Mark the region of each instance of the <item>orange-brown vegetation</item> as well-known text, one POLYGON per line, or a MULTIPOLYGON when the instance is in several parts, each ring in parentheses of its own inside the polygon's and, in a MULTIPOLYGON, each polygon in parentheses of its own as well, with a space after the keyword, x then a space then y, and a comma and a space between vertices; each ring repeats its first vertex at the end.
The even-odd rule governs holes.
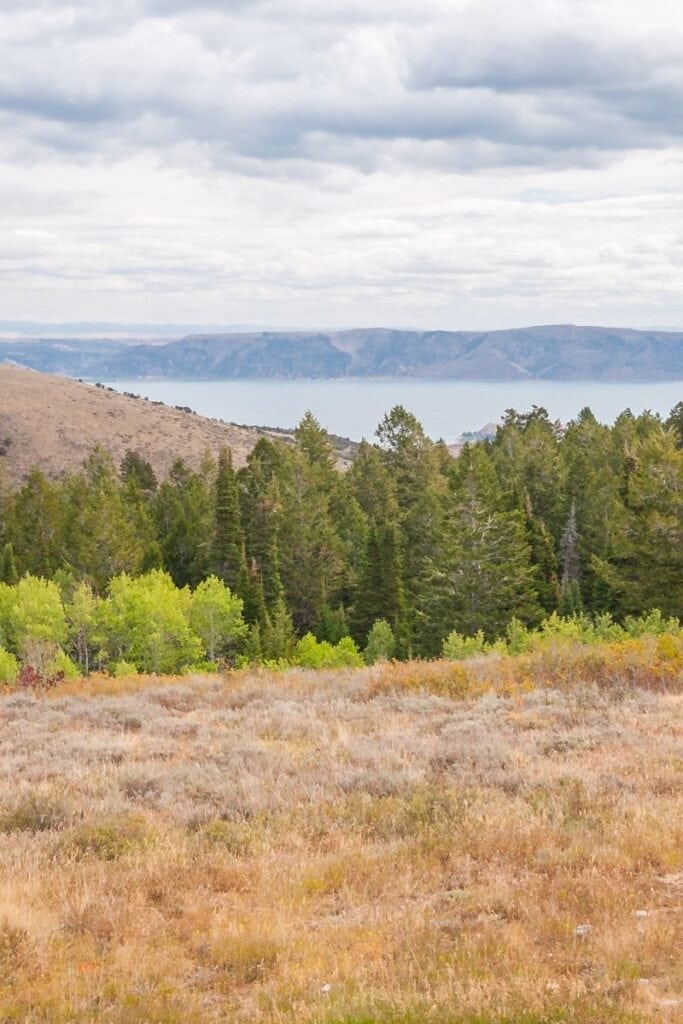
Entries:
POLYGON ((24 1024, 197 1024, 207 1022, 534 1024, 565 1021, 631 1023, 680 1019, 683 864, 681 761, 681 650, 679 641, 654 638, 586 648, 567 646, 526 655, 321 672, 235 673, 221 679, 92 679, 59 685, 46 694, 12 693, 0 701, 3 792, 0 804, 0 1020, 24 1024))

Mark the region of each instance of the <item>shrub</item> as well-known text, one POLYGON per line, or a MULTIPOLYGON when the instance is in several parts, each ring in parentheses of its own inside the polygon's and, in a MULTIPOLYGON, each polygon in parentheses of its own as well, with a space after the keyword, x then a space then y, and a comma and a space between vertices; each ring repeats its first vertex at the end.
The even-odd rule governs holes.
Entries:
POLYGON ((454 630, 445 639, 443 645, 443 656, 449 660, 461 660, 486 653, 489 647, 481 630, 472 636, 465 636, 454 630))
POLYGON ((79 668, 63 650, 58 649, 46 667, 46 673, 51 677, 60 676, 68 680, 80 678, 81 672, 79 668))
POLYGON ((213 819, 205 824, 199 831, 200 838, 211 845, 224 847, 235 856, 244 856, 250 851, 253 845, 253 834, 248 825, 243 822, 236 822, 219 819, 213 819))
POLYGON ((150 832, 144 818, 139 815, 129 815, 103 820, 95 824, 85 824, 73 832, 67 843, 67 847, 79 856, 91 855, 106 861, 116 860, 127 853, 142 847, 150 838, 150 832))
POLYGON ((0 684, 11 684, 15 682, 19 673, 19 663, 15 656, 0 646, 0 684))
POLYGON ((535 631, 531 631, 514 616, 506 628, 505 641, 508 653, 513 654, 521 654, 531 649, 538 635, 535 631))
POLYGON ((248 985, 257 982, 269 973, 276 964, 280 951, 279 946, 269 937, 256 934, 227 936, 214 940, 208 951, 208 960, 217 973, 216 986, 219 990, 233 990, 236 985, 248 985))
POLYGON ((359 667, 363 665, 363 660, 353 640, 349 637, 343 637, 335 647, 327 641, 317 641, 311 632, 300 639, 296 646, 294 662, 302 667, 316 669, 336 667, 359 667))
POLYGON ((68 813, 61 803, 53 798, 45 797, 34 792, 30 792, 20 796, 16 801, 0 810, 0 832, 8 834, 20 832, 29 832, 33 833, 50 831, 62 828, 68 823, 68 813))
POLYGON ((655 609, 638 617, 627 616, 624 625, 627 633, 631 636, 637 638, 645 636, 657 636, 668 633, 677 633, 680 628, 679 620, 675 618, 665 618, 659 609, 655 609))
POLYGON ((219 670, 219 665, 215 662, 205 660, 185 666, 181 674, 185 676, 192 675, 216 674, 219 670))
POLYGON ((31 961, 34 953, 34 947, 28 931, 24 928, 16 926, 6 919, 0 923, 0 970, 5 984, 12 981, 17 974, 31 961))
POLYGON ((137 666, 130 662, 123 660, 119 660, 111 665, 110 671, 112 676, 115 678, 123 678, 138 674, 138 670, 137 666))

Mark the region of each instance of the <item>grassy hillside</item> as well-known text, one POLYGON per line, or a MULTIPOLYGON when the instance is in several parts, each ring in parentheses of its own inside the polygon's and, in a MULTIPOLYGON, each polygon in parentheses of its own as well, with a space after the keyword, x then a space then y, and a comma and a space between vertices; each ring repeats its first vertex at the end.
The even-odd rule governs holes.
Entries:
POLYGON ((80 469, 84 460, 95 445, 102 445, 119 461, 128 449, 136 449, 150 462, 159 477, 165 477, 172 462, 180 456, 192 467, 197 467, 207 449, 215 454, 222 445, 230 446, 236 466, 241 465, 260 436, 272 436, 287 439, 287 433, 245 427, 211 420, 186 411, 122 395, 103 388, 14 366, 0 364, 0 447, 6 455, 6 465, 12 479, 19 481, 32 468, 38 466, 50 476, 56 476, 68 469, 80 469))
POLYGON ((458 663, 411 664, 332 673, 236 674, 223 679, 90 679, 37 697, 21 691, 2 698, 0 841, 3 874, 0 901, 0 1020, 57 1024, 206 1024, 212 1022, 531 1024, 568 1021, 620 1024, 681 1019, 681 888, 683 881, 680 768, 682 654, 669 637, 607 646, 458 663))

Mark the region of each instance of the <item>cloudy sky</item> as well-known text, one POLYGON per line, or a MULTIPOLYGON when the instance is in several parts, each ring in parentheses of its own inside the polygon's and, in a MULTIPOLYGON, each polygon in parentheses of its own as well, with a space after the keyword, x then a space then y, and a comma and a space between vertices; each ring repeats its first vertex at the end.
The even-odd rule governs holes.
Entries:
POLYGON ((486 328, 562 321, 683 327, 683 13, 677 0, 260 0, 0 0, 0 319, 246 323, 301 327, 361 325, 486 328))

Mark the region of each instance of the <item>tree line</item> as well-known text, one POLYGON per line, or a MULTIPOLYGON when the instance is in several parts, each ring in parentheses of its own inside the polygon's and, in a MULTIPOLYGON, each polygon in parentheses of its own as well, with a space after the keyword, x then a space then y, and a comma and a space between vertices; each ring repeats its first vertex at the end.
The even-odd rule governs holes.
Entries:
MULTIPOLYGON (((480 634, 489 642, 503 635, 512 619, 533 630, 550 615, 609 615, 617 622, 657 607, 669 617, 683 611, 683 402, 665 419, 647 412, 637 416, 626 410, 611 427, 599 423, 587 407, 566 426, 553 422, 540 406, 522 414, 509 410, 493 439, 468 445, 454 458, 444 443, 430 440, 414 416, 398 405, 380 422, 374 443, 361 442, 349 471, 339 473, 330 437, 310 413, 296 428, 293 444, 260 438, 243 468, 235 470, 229 450, 206 456, 197 470, 178 459, 162 482, 137 451, 129 451, 118 467, 101 447, 93 450, 80 471, 52 481, 36 468, 13 490, 0 470, 0 581, 13 590, 25 576, 53 583, 65 607, 75 599, 113 602, 139 578, 169 580, 186 602, 183 621, 201 642, 192 659, 247 656, 252 660, 285 658, 303 636, 335 648, 347 637, 363 650, 371 640, 397 658, 438 656, 449 633, 480 634), (209 584, 239 601, 243 627, 223 650, 211 649, 191 622, 190 606, 209 584)), ((153 598, 137 596, 150 610, 153 598)))

